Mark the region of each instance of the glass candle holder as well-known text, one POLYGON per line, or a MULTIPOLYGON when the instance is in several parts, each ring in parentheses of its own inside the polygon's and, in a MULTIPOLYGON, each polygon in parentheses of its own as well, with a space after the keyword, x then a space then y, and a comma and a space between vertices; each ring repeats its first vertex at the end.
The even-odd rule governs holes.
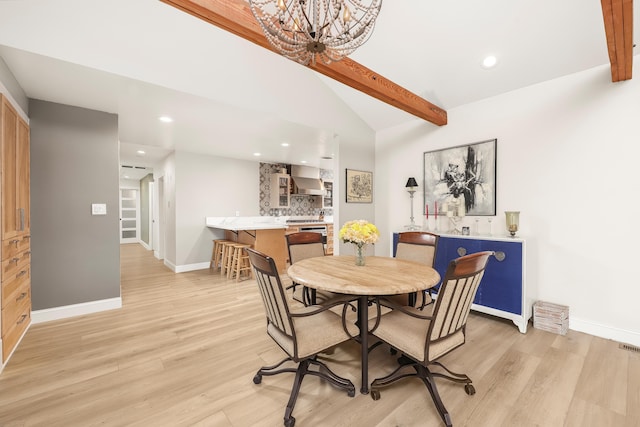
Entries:
POLYGON ((517 230, 518 232, 519 220, 519 211, 505 211, 506 221, 506 226, 511 236, 511 237, 515 237, 517 230))

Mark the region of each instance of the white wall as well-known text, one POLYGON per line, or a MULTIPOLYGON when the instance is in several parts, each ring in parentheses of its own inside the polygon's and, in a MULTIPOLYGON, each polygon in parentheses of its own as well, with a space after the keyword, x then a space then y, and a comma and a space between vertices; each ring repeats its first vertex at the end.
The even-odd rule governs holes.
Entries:
POLYGON ((259 216, 260 185, 259 162, 246 161, 184 152, 177 152, 175 156, 176 162, 176 263, 179 271, 195 268, 208 268, 212 247, 212 239, 223 236, 206 227, 204 219, 208 216, 235 216, 237 211, 242 216, 259 216))
MULTIPOLYGON (((570 328, 640 346, 640 316, 636 315, 640 292, 636 275, 635 256, 640 234, 636 220, 640 215, 640 204, 637 200, 638 164, 640 157, 640 82, 637 78, 627 82, 611 83, 609 66, 604 66, 543 83, 448 111, 449 125, 439 128, 417 121, 411 124, 378 133, 376 156, 376 219, 386 241, 376 246, 376 254, 389 254, 388 234, 408 223, 410 212, 409 198, 404 188, 408 176, 423 177, 423 152, 435 149, 497 138, 497 216, 494 222, 494 232, 504 232, 504 210, 520 210, 521 236, 527 239, 527 284, 537 288, 537 299, 570 306, 570 328)), ((416 212, 422 214, 422 193, 416 193, 416 212)), ((634 66, 640 65, 637 55, 634 66)))
MULTIPOLYGON (((334 205, 339 207, 334 213, 334 254, 353 255, 354 251, 353 245, 342 243, 338 238, 339 231, 343 223, 352 220, 363 219, 371 222, 377 225, 375 208, 377 202, 374 195, 373 203, 346 203, 346 169, 350 169, 374 172, 374 180, 376 175, 374 171, 375 165, 375 141, 373 132, 370 136, 370 142, 369 147, 362 143, 356 145, 344 144, 340 144, 339 159, 339 168, 334 174, 334 205)), ((373 254, 374 248, 370 246, 366 248, 368 254, 373 254)))
POLYGON ((162 213, 158 213, 163 216, 164 230, 161 231, 162 234, 159 239, 163 239, 164 245, 162 249, 165 264, 175 270, 176 260, 176 194, 176 157, 174 152, 165 158, 158 171, 154 167, 154 180, 159 181, 161 178, 163 182, 163 195, 158 197, 162 202, 162 206, 158 206, 162 213))
MULTIPOLYGON (((155 168, 154 179, 165 178, 165 201, 166 231, 165 264, 177 272, 208 268, 212 246, 212 239, 223 237, 223 232, 206 228, 204 219, 208 216, 235 216, 237 211, 242 216, 259 216, 260 185, 259 162, 246 161, 184 152, 177 152, 167 157, 159 168, 155 168)), ((361 218, 374 221, 374 204, 345 204, 343 190, 345 169, 374 170, 374 140, 373 133, 362 136, 358 146, 349 148, 341 147, 336 164, 338 171, 334 176, 335 190, 334 197, 339 198, 339 207, 334 216, 337 234, 341 222, 361 218), (365 147, 369 139, 369 147, 365 147)))

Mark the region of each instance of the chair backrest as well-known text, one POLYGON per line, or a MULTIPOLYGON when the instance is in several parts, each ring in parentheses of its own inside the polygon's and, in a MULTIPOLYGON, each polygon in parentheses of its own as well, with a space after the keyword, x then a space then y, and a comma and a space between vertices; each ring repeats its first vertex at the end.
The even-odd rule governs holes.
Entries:
POLYGON ((484 251, 460 257, 450 262, 439 290, 438 295, 427 335, 425 360, 431 361, 445 354, 464 343, 464 331, 471 306, 482 278, 490 256, 495 254, 491 251, 484 251))
POLYGON ((313 257, 325 256, 324 248, 323 237, 320 233, 310 232, 298 232, 286 235, 285 234, 289 256, 290 263, 293 264, 301 260, 313 257))
POLYGON ((396 249, 396 258, 418 262, 433 267, 439 238, 438 235, 427 232, 403 232, 399 234, 398 243, 396 249))
POLYGON ((283 334, 295 341, 295 335, 293 325, 291 319, 286 297, 275 262, 272 258, 262 253, 251 248, 246 248, 251 263, 264 305, 265 312, 268 324, 275 328, 283 334))

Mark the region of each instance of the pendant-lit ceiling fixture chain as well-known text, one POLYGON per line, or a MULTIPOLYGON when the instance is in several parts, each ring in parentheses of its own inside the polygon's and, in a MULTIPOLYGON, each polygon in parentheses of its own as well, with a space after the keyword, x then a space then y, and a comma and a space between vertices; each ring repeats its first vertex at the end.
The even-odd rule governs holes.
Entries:
POLYGON ((311 62, 315 63, 317 58, 326 64, 343 59, 368 40, 371 34, 383 0, 249 0, 251 10, 261 27, 267 39, 283 56, 305 65, 311 62))

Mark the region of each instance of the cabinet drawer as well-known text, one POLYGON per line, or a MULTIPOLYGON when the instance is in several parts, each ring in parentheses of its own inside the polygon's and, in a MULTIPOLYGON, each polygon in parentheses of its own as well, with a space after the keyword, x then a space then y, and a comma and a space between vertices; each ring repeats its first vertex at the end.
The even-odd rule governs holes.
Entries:
POLYGON ((2 336, 6 335, 10 329, 17 325, 21 324, 24 320, 24 313, 29 313, 31 308, 31 302, 30 287, 26 286, 23 292, 17 294, 17 297, 13 297, 12 301, 2 308, 2 336))
POLYGON ((29 266, 31 259, 31 254, 30 250, 26 250, 13 256, 9 258, 5 258, 2 262, 2 277, 10 276, 29 266))
POLYGON ((20 237, 20 236, 11 239, 7 239, 2 241, 2 260, 14 257, 21 252, 25 251, 30 249, 30 235, 20 237))
POLYGON ((22 299, 21 295, 29 292, 30 286, 30 281, 28 276, 25 276, 13 281, 2 288, 2 295, 1 306, 3 310, 7 306, 18 303, 22 299))
MULTIPOLYGON (((19 313, 15 321, 7 328, 7 332, 3 334, 3 338, 2 342, 3 346, 3 359, 5 362, 22 336, 24 332, 31 322, 30 304, 23 312, 19 313)), ((4 319, 3 322, 3 331, 5 328, 4 319)))
POLYGON ((25 282, 30 282, 30 266, 27 266, 14 273, 10 275, 3 276, 2 281, 2 297, 7 296, 11 294, 25 282))

